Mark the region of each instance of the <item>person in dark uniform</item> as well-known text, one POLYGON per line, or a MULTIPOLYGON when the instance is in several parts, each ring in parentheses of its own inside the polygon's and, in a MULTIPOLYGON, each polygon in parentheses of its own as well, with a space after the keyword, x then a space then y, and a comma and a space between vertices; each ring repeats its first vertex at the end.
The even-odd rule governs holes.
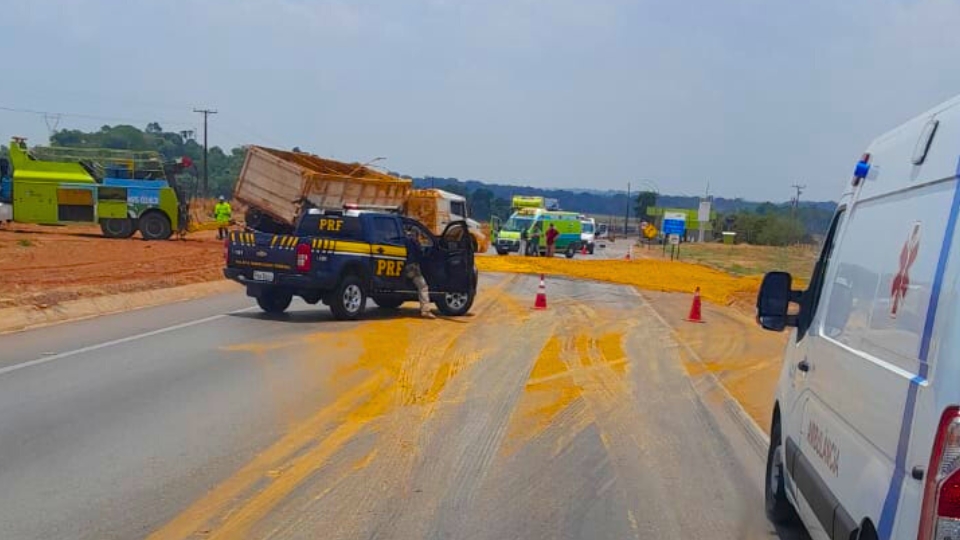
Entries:
POLYGON ((430 309, 429 289, 426 281, 422 274, 421 268, 422 256, 422 247, 417 238, 417 232, 411 229, 406 236, 406 248, 407 254, 406 263, 404 267, 404 276, 412 281, 417 288, 419 300, 421 317, 427 319, 436 319, 430 309))

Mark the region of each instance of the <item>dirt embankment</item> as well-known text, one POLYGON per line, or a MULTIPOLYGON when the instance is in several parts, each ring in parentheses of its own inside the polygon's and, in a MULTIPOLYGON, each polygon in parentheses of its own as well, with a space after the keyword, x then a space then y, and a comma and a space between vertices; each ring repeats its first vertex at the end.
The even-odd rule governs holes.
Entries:
POLYGON ((223 262, 223 244, 217 240, 215 231, 206 231, 190 235, 185 240, 143 241, 138 238, 124 239, 104 239, 98 227, 80 226, 49 227, 17 224, 0 228, 0 308, 24 306, 49 307, 67 301, 123 293, 166 288, 221 279, 223 262))

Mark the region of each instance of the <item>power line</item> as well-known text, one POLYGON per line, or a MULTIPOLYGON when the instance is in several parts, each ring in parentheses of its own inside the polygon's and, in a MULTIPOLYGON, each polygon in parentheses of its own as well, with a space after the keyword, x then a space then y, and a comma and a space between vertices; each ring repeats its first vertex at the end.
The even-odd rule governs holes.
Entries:
POLYGON ((212 114, 217 114, 217 110, 203 109, 194 109, 194 113, 199 113, 203 115, 203 187, 201 195, 205 197, 208 193, 208 116, 212 114))
POLYGON ((4 106, 0 106, 0 110, 10 112, 38 115, 42 117, 62 117, 114 122, 146 123, 155 122, 161 122, 165 124, 172 125, 188 126, 194 124, 187 122, 182 122, 159 119, 146 120, 144 119, 117 117, 109 117, 77 113, 69 113, 48 111, 4 106))

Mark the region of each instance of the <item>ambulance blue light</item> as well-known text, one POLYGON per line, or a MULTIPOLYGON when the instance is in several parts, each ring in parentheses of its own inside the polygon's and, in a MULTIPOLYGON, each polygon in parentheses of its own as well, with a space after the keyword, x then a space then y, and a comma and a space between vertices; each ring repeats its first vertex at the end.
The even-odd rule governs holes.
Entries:
POLYGON ((858 179, 866 178, 869 172, 870 168, 870 163, 863 161, 859 161, 856 165, 854 173, 854 177, 858 179))

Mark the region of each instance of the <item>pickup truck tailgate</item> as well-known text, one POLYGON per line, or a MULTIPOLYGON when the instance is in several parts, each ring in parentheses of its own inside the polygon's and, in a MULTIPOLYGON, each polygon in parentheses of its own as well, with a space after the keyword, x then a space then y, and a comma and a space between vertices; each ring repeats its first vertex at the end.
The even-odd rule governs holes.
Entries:
POLYGON ((229 238, 227 266, 232 268, 248 270, 246 277, 255 281, 265 281, 272 282, 277 273, 296 273, 296 249, 300 240, 297 236, 285 235, 278 235, 256 232, 231 232, 229 238))

